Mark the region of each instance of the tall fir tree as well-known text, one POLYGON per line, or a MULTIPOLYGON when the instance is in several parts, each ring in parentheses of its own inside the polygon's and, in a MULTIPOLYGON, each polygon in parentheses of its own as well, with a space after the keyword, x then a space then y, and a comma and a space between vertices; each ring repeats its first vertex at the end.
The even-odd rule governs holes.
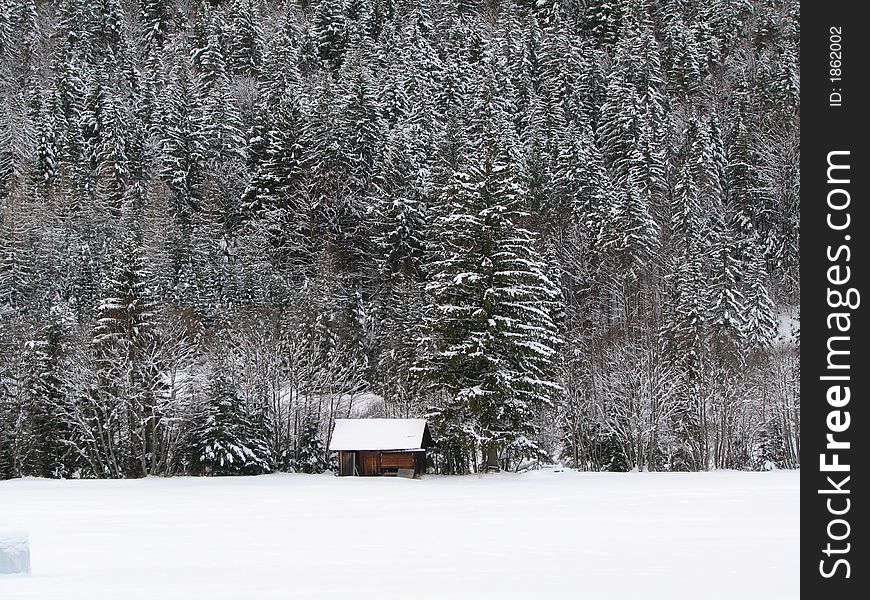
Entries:
POLYGON ((489 84, 482 85, 478 101, 495 109, 490 121, 478 134, 475 158, 443 191, 440 213, 435 222, 435 248, 427 290, 431 297, 426 313, 423 355, 420 370, 432 386, 446 395, 446 403, 433 414, 444 432, 455 431, 463 436, 450 442, 479 449, 485 465, 493 468, 541 453, 534 441, 536 411, 551 404, 559 389, 553 376, 559 342, 557 323, 561 297, 535 252, 535 235, 524 227, 523 193, 514 153, 507 150, 512 140, 507 114, 498 111, 501 99, 489 84), (460 425, 448 422, 453 418, 469 419, 460 425))

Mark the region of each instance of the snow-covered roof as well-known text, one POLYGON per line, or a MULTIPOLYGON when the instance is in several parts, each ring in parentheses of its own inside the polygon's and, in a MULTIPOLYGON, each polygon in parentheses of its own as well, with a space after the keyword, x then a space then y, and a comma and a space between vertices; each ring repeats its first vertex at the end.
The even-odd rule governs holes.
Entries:
POLYGON ((424 448, 427 443, 427 425, 425 419, 337 419, 329 447, 329 451, 374 450, 411 450, 424 448))

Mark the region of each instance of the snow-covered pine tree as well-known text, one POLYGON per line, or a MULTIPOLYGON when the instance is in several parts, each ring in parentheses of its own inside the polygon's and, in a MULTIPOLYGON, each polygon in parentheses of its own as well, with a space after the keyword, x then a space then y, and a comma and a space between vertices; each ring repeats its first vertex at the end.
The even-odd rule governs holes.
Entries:
POLYGON ((205 165, 208 149, 204 134, 205 127, 201 101, 187 61, 181 56, 177 56, 173 67, 170 80, 164 92, 161 109, 163 117, 160 129, 161 155, 160 174, 170 189, 170 209, 178 238, 173 245, 172 252, 173 270, 178 274, 190 251, 190 237, 192 233, 194 215, 200 211, 205 177, 205 165))
POLYGON ((121 216, 122 205, 127 195, 131 177, 127 143, 135 139, 128 130, 136 124, 113 101, 105 109, 103 120, 105 128, 95 150, 96 175, 95 194, 102 205, 106 207, 108 213, 117 218, 121 216))
POLYGON ((83 116, 85 100, 87 90, 85 82, 91 80, 92 67, 73 56, 64 61, 55 81, 57 92, 56 116, 58 123, 58 145, 59 149, 58 172, 58 183, 65 192, 68 201, 63 203, 61 210, 71 213, 76 213, 89 204, 93 189, 91 165, 83 130, 83 116))
POLYGON ((206 400, 194 417, 186 444, 188 468, 191 474, 216 476, 227 475, 252 475, 270 472, 272 467, 266 443, 254 426, 242 403, 237 391, 221 365, 216 365, 210 374, 206 400))
POLYGON ((240 156, 244 145, 239 118, 239 113, 229 88, 230 80, 222 37, 224 24, 215 16, 207 30, 206 44, 199 54, 199 76, 195 85, 196 93, 202 104, 202 138, 207 157, 211 162, 213 168, 231 158, 240 156))
POLYGON ((57 106, 53 90, 49 90, 45 101, 38 101, 35 126, 36 138, 35 158, 31 166, 31 180, 36 190, 36 196, 44 202, 49 199, 52 187, 58 174, 58 164, 57 125, 55 113, 57 106))
POLYGON ((347 146, 346 152, 350 161, 351 175, 361 190, 365 191, 371 181, 374 165, 384 133, 384 127, 380 114, 377 98, 374 92, 374 83, 368 70, 358 54, 354 54, 343 72, 347 85, 341 92, 343 105, 339 123, 347 146))
POLYGON ((583 225, 592 236, 597 236, 601 227, 600 218, 606 211, 606 195, 609 188, 609 181, 606 175, 603 159, 594 138, 593 132, 589 126, 582 128, 567 126, 558 140, 558 153, 555 161, 554 184, 553 195, 563 197, 558 201, 566 207, 571 207, 569 213, 570 221, 583 225))
POLYGON ((593 0, 587 4, 585 14, 585 25, 600 44, 612 44, 618 39, 627 8, 625 0, 593 0))
POLYGON ((673 438, 670 443, 669 468, 675 470, 693 470, 699 467, 701 440, 701 420, 698 406, 703 374, 709 359, 707 342, 709 333, 708 315, 705 292, 707 283, 705 264, 707 258, 703 235, 706 226, 698 189, 689 165, 683 165, 675 191, 670 220, 672 257, 666 278, 666 298, 664 308, 663 343, 667 359, 673 362, 680 376, 675 409, 672 418, 673 438))
POLYGON ((405 277, 395 277, 388 290, 382 296, 376 341, 377 347, 377 389, 384 399, 385 411, 387 417, 410 418, 416 414, 421 414, 425 407, 424 392, 421 379, 415 376, 414 369, 418 361, 418 346, 424 314, 424 295, 417 282, 405 277))
POLYGON ((705 226, 699 191, 688 165, 684 165, 675 192, 670 224, 673 259, 671 274, 667 279, 670 298, 668 302, 665 323, 667 342, 677 360, 683 368, 694 376, 699 374, 704 356, 708 327, 704 299, 706 249, 704 245, 703 234, 705 226))
POLYGON ((43 34, 43 28, 36 0, 9 0, 2 10, 4 17, 1 21, 5 21, 5 25, 0 25, 0 30, 5 29, 2 35, 6 38, 0 43, 4 47, 0 51, 0 56, 14 57, 15 64, 22 66, 27 71, 33 69, 42 58, 41 53, 41 41, 43 34))
POLYGON ((174 8, 174 3, 170 0, 139 0, 139 5, 140 17, 143 23, 143 36, 146 44, 158 50, 163 47, 170 33, 174 8))
POLYGON ((165 474, 169 466, 163 459, 163 444, 168 415, 164 413, 164 383, 162 379, 162 338, 159 325, 157 282, 151 269, 152 259, 147 253, 142 213, 135 207, 142 201, 132 194, 125 202, 116 236, 110 236, 106 241, 113 246, 109 257, 110 267, 100 286, 100 299, 96 309, 97 322, 93 328, 90 354, 76 358, 82 371, 74 385, 79 399, 79 412, 88 415, 83 419, 75 418, 79 440, 101 440, 90 456, 100 476, 131 477, 165 474), (107 427, 104 437, 94 434, 94 428, 107 427))
POLYGON ((263 140, 256 140, 258 156, 254 164, 251 180, 241 198, 243 216, 254 221, 253 226, 265 236, 266 251, 276 264, 291 271, 308 268, 312 261, 311 253, 317 240, 312 238, 312 233, 306 226, 311 216, 307 211, 305 166, 306 150, 302 129, 304 120, 295 91, 288 89, 281 101, 264 114, 269 119, 268 128, 263 131, 263 140))
POLYGON ((338 89, 329 82, 324 82, 320 103, 314 109, 303 136, 306 154, 303 164, 312 181, 309 191, 310 210, 314 213, 310 220, 309 228, 311 242, 333 254, 343 269, 360 274, 365 272, 363 265, 374 266, 371 256, 372 216, 368 202, 374 163, 384 129, 376 99, 372 91, 372 84, 361 55, 355 53, 350 55, 342 72, 346 77, 344 86, 338 89))
POLYGON ((230 53, 229 57, 230 69, 234 74, 254 77, 258 74, 262 61, 262 20, 257 3, 253 0, 233 0, 230 6, 230 21, 229 25, 230 43, 230 53))
MULTIPOLYGON (((120 477, 146 476, 150 473, 151 445, 154 439, 153 432, 159 425, 160 415, 156 414, 156 397, 160 388, 159 365, 156 360, 159 334, 155 325, 156 305, 153 287, 154 281, 145 253, 141 231, 132 221, 133 215, 127 214, 124 219, 126 226, 122 231, 126 234, 120 241, 112 258, 112 271, 102 286, 102 300, 97 310, 98 318, 92 342, 94 357, 94 412, 89 423, 91 428, 107 427, 106 435, 111 437, 100 449, 99 461, 105 470, 97 476, 120 477)), ((100 436, 99 432, 91 431, 81 433, 100 436)))
POLYGON ((19 198, 12 196, 3 203, 0 221, 0 314, 7 312, 27 312, 31 308, 34 272, 32 245, 33 239, 33 224, 26 218, 26 206, 19 198))
POLYGON ((662 31, 663 43, 662 55, 669 86, 675 93, 684 94, 695 93, 700 87, 704 62, 697 44, 695 33, 686 23, 678 0, 669 0, 662 8, 664 26, 662 31))
POLYGON ((664 195, 664 166, 662 158, 662 139, 665 128, 662 117, 666 109, 657 43, 653 34, 651 21, 643 2, 631 3, 623 23, 623 31, 615 49, 614 63, 609 78, 596 132, 611 184, 604 189, 613 197, 602 204, 595 218, 598 224, 598 250, 607 254, 607 264, 602 272, 602 308, 611 321, 637 326, 655 314, 655 298, 650 295, 648 281, 654 279, 657 264, 654 260, 660 246, 660 224, 655 218, 663 211, 664 195))
POLYGON ((758 140, 750 121, 752 109, 748 92, 740 89, 736 94, 736 105, 732 122, 732 129, 727 146, 727 162, 728 202, 737 227, 741 235, 748 238, 758 236, 757 242, 764 248, 768 248, 770 243, 769 237, 772 224, 768 216, 767 208, 770 204, 767 191, 763 184, 760 170, 761 158, 757 150, 758 140))
POLYGON ((313 26, 312 37, 319 58, 333 73, 337 73, 342 65, 348 42, 348 25, 346 16, 344 12, 344 0, 321 0, 315 9, 312 19, 313 26))
POLYGON ((780 108, 786 110, 793 110, 800 107, 800 62, 799 58, 800 40, 800 11, 799 4, 795 4, 790 7, 787 15, 783 18, 782 31, 780 37, 781 51, 777 56, 776 73, 773 88, 774 94, 781 103, 780 108))
MULTIPOLYGON (((624 30, 615 50, 614 62, 608 78, 605 95, 602 102, 596 135, 607 165, 615 182, 620 184, 632 174, 638 184, 643 182, 637 173, 655 171, 655 165, 637 165, 637 156, 643 156, 645 143, 642 137, 644 129, 648 129, 648 138, 661 137, 664 130, 662 117, 667 109, 659 50, 648 14, 639 6, 623 24, 624 30)), ((648 161, 656 158, 656 151, 646 151, 648 161)))
POLYGON ((641 187, 632 178, 624 186, 613 188, 615 194, 600 221, 601 225, 598 241, 599 249, 617 261, 617 267, 622 275, 634 278, 641 276, 644 270, 648 268, 656 255, 659 245, 659 226, 650 214, 650 208, 641 187))
MULTIPOLYGON (((721 359, 739 354, 735 349, 741 342, 743 311, 741 292, 742 269, 739 261, 737 239, 725 217, 726 162, 716 121, 702 122, 696 119, 691 122, 686 132, 686 158, 678 181, 671 219, 671 225, 677 259, 692 267, 691 279, 676 283, 678 287, 697 283, 697 270, 701 264, 706 281, 703 286, 701 305, 706 307, 705 315, 698 320, 703 326, 704 351, 709 350, 721 359)), ((699 318, 694 309, 683 315, 674 317, 686 323, 685 317, 699 318)), ((693 344, 698 344, 698 353, 702 354, 700 340, 693 334, 693 344)), ((692 289, 690 294, 697 294, 700 290, 692 289)))
POLYGON ((297 442, 297 455, 293 467, 296 472, 309 473, 321 473, 325 471, 327 467, 326 460, 326 451, 319 432, 319 426, 316 420, 312 419, 307 419, 302 426, 300 438, 297 442))
POLYGON ((515 153, 509 149, 514 140, 502 97, 489 80, 480 89, 478 112, 493 116, 478 132, 466 172, 457 172, 442 194, 440 213, 434 223, 434 247, 430 280, 426 289, 431 299, 425 311, 424 354, 418 367, 434 390, 445 395, 446 403, 435 414, 436 423, 444 432, 451 430, 464 437, 449 442, 459 447, 473 447, 481 452, 484 464, 493 468, 537 454, 533 416, 538 409, 551 404, 560 387, 553 381, 559 338, 556 322, 561 297, 535 252, 535 235, 524 227, 523 196, 515 153), (460 415, 469 421, 452 425, 446 420, 460 415))
POLYGON ((3 0, 0 3, 0 56, 4 56, 10 53, 13 47, 13 37, 12 39, 13 24, 11 16, 12 12, 12 4, 11 0, 3 0))
POLYGON ((709 309, 710 342, 712 352, 718 361, 734 361, 738 364, 744 360, 744 354, 741 350, 746 329, 746 319, 744 297, 741 283, 745 280, 744 266, 738 254, 738 246, 733 232, 729 225, 719 216, 715 215, 709 226, 710 236, 706 248, 708 259, 708 284, 705 291, 705 304, 709 309))
POLYGON ((777 336, 779 327, 775 304, 771 298, 768 289, 767 275, 762 255, 758 249, 756 240, 750 240, 744 256, 745 265, 743 285, 743 304, 745 309, 744 330, 744 338, 750 348, 763 349, 769 347, 777 336))
POLYGON ((283 100, 285 92, 298 90, 301 82, 299 43, 299 26, 293 18, 293 12, 288 12, 282 19, 280 28, 269 44, 263 58, 263 63, 258 76, 258 81, 264 102, 267 107, 275 106, 283 100))
POLYGON ((94 44, 97 55, 113 58, 121 56, 125 45, 124 15, 120 0, 101 0, 99 7, 94 10, 93 18, 96 22, 94 26, 95 34, 94 44))
POLYGON ((0 310, 0 376, 0 480, 27 475, 24 467, 32 438, 25 429, 27 394, 26 375, 24 369, 24 321, 6 311, 0 310))
POLYGON ((65 306, 59 304, 50 308, 48 321, 40 328, 38 336, 28 344, 27 362, 29 398, 27 408, 27 420, 33 441, 27 468, 28 473, 40 477, 53 478, 69 476, 73 471, 76 459, 67 443, 71 436, 70 428, 65 418, 69 400, 63 379, 67 366, 65 362, 66 345, 70 343, 68 330, 73 317, 65 306))
POLYGON ((388 278, 396 274, 412 278, 419 278, 422 274, 422 266, 426 244, 426 200, 425 183, 426 166, 419 163, 414 155, 414 140, 409 139, 409 131, 398 126, 390 136, 377 168, 378 174, 374 184, 374 191, 377 203, 375 208, 378 220, 378 250, 383 259, 382 271, 388 278))
POLYGON ((527 210, 542 217, 547 223, 545 230, 562 230, 570 222, 574 212, 574 207, 570 198, 553 193, 554 184, 555 156, 558 147, 555 132, 563 128, 556 111, 551 111, 544 99, 533 93, 529 99, 529 118, 523 129, 523 163, 525 167, 525 183, 528 190, 528 201, 527 210))

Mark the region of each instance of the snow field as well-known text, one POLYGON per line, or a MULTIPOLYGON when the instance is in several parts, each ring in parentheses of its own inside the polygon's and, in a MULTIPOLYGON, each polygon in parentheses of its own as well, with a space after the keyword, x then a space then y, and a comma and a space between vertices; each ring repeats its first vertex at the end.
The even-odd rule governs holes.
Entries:
POLYGON ((799 525, 799 472, 628 473, 541 472, 460 477, 429 476, 421 480, 389 478, 337 478, 330 475, 277 475, 237 478, 183 478, 101 481, 59 481, 28 479, 0 482, 0 528, 29 529, 33 576, 0 576, 0 596, 3 600, 102 599, 220 600, 269 599, 519 599, 580 598, 613 599, 655 598, 790 599, 799 597, 798 557, 799 525))

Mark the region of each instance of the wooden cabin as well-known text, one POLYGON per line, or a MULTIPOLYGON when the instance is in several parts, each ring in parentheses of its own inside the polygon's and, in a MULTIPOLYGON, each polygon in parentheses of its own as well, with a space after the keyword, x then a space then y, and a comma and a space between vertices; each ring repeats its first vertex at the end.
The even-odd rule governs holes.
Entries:
POLYGON ((337 419, 328 450, 339 453, 339 476, 393 476, 418 477, 424 473, 426 468, 426 449, 432 445, 432 440, 426 419, 337 419))

